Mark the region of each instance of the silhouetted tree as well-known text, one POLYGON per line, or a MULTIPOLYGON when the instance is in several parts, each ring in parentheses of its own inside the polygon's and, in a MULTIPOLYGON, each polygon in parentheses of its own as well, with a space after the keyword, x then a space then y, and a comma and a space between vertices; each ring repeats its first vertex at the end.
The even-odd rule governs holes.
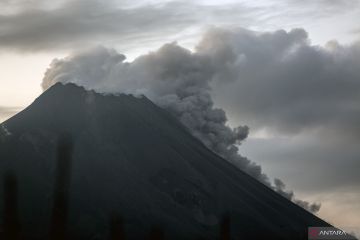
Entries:
POLYGON ((68 206, 70 179, 71 167, 73 148, 73 142, 71 136, 68 134, 62 134, 59 138, 58 142, 57 151, 57 159, 56 174, 54 190, 54 199, 52 215, 50 230, 50 240, 65 240, 67 222, 68 214, 68 206))
POLYGON ((120 216, 116 214, 113 214, 112 218, 111 216, 110 227, 110 234, 111 240, 125 240, 125 234, 123 226, 123 222, 120 216))
POLYGON ((229 214, 225 214, 221 223, 220 235, 220 239, 223 240, 230 240, 230 230, 231 232, 230 225, 230 216, 229 214))
POLYGON ((151 231, 150 232, 150 238, 148 239, 153 240, 163 240, 164 238, 164 233, 162 229, 158 227, 153 226, 155 227, 152 227, 151 231))
POLYGON ((20 239, 20 224, 18 216, 18 186, 16 176, 10 172, 6 174, 4 181, 4 206, 5 204, 4 213, 4 238, 7 240, 15 240, 20 239))

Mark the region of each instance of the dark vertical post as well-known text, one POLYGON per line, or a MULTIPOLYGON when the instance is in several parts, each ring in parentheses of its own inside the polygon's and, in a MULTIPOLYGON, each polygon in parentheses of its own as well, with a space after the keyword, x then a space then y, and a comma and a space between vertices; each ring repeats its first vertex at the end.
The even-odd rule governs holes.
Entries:
POLYGON ((119 215, 113 214, 112 218, 111 216, 110 229, 110 234, 111 240, 125 240, 125 234, 123 226, 123 222, 119 215))
POLYGON ((71 166, 73 149, 73 144, 71 136, 67 134, 64 134, 59 137, 57 149, 57 161, 54 191, 54 199, 50 229, 50 240, 65 240, 67 222, 68 214, 68 201, 69 191, 71 166))
POLYGON ((157 227, 153 227, 151 230, 150 235, 150 240, 163 240, 164 238, 164 233, 161 228, 157 227))
POLYGON ((18 216, 18 187, 17 180, 15 175, 11 173, 7 173, 5 177, 4 192, 4 203, 5 207, 4 212, 4 236, 6 240, 14 240, 20 238, 20 224, 18 216))
POLYGON ((230 240, 231 238, 230 230, 231 232, 230 225, 230 215, 228 214, 226 214, 223 218, 221 225, 220 234, 220 239, 223 240, 230 240))

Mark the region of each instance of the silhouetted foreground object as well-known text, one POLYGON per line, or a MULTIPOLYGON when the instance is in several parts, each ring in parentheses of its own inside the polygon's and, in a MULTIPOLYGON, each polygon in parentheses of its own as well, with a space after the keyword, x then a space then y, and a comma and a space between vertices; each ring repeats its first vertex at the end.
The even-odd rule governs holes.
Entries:
POLYGON ((53 240, 65 240, 68 214, 68 201, 69 197, 70 175, 73 147, 72 137, 68 134, 61 134, 58 141, 57 154, 57 159, 56 176, 54 194, 54 203, 51 222, 50 239, 53 240))
POLYGON ((190 134, 185 127, 169 114, 145 98, 138 98, 128 95, 106 96, 85 90, 72 84, 56 84, 43 94, 25 110, 3 123, 0 129, 6 128, 6 134, 0 132, 0 177, 9 169, 15 170, 18 179, 19 209, 22 233, 34 239, 48 239, 49 234, 58 239, 63 239, 66 233, 67 238, 76 239, 122 239, 126 233, 126 240, 138 239, 161 238, 174 240, 179 239, 307 239, 307 226, 330 226, 325 222, 289 201, 230 164, 212 152, 190 134), (59 135, 66 132, 73 137, 71 142, 65 137, 58 146, 59 135), (121 213, 121 221, 116 218, 110 220, 114 212, 121 213), (159 226, 159 231, 154 231, 153 226, 159 226), (224 213, 228 213, 227 218, 223 219, 224 213))
POLYGON ((163 230, 159 227, 153 226, 155 227, 152 227, 150 234, 149 240, 163 240, 164 238, 164 234, 163 230))
POLYGON ((4 222, 3 226, 4 230, 4 240, 16 240, 20 239, 20 226, 18 208, 18 188, 16 176, 10 172, 6 174, 4 181, 4 207, 5 205, 4 212, 4 222))
POLYGON ((220 239, 223 240, 229 240, 231 239, 230 232, 231 232, 230 229, 230 218, 228 214, 227 213, 223 219, 221 226, 220 239))
POLYGON ((126 239, 123 226, 123 222, 120 216, 116 214, 113 214, 111 219, 110 226, 110 232, 111 240, 124 240, 126 239))

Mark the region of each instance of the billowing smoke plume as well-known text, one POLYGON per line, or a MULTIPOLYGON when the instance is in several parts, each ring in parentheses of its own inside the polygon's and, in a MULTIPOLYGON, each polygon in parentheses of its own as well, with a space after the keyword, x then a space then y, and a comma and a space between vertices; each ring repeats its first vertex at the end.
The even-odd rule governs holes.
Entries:
MULTIPOLYGON (((238 147, 247 136, 249 131, 248 126, 242 126, 231 128, 227 125, 227 118, 224 110, 215 107, 211 94, 211 83, 214 79, 225 78, 224 81, 235 77, 242 72, 237 72, 233 63, 242 61, 242 56, 235 56, 221 50, 217 56, 217 49, 206 49, 206 42, 202 42, 197 51, 192 52, 173 43, 165 45, 158 50, 141 56, 130 62, 125 62, 125 56, 112 49, 100 47, 83 52, 76 53, 66 58, 54 60, 45 74, 42 85, 44 91, 56 82, 71 82, 102 93, 131 93, 136 95, 143 94, 160 106, 166 109, 175 116, 190 130, 192 134, 203 142, 207 147, 252 176, 268 186, 281 193, 287 193, 284 185, 272 185, 267 177, 262 171, 260 166, 252 162, 238 153, 238 147)), ((318 206, 303 202, 302 206, 311 211, 318 211, 318 206)), ((292 191, 291 194, 281 194, 288 198, 294 200, 292 191)))
POLYGON ((309 202, 298 199, 295 198, 293 191, 286 190, 286 186, 283 182, 283 181, 277 178, 274 179, 274 184, 273 189, 281 195, 297 204, 305 209, 309 210, 311 212, 317 212, 320 210, 321 204, 315 203, 309 203, 309 202))

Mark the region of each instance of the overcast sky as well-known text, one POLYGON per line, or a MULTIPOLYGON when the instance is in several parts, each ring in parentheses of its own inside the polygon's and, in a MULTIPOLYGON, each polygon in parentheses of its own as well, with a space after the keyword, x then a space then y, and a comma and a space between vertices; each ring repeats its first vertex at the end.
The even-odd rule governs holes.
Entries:
MULTIPOLYGON (((228 75, 221 75, 212 82, 212 94, 216 105, 225 109, 231 126, 246 125, 250 126, 250 136, 240 148, 241 153, 261 165, 268 176, 280 178, 303 199, 322 202, 322 207, 318 215, 341 227, 360 227, 360 149, 360 101, 360 1, 356 0, 297 0, 201 1, 127 1, 63 0, 53 1, 31 0, 0 0, 0 121, 5 120, 33 101, 42 91, 40 86, 44 73, 53 59, 65 57, 74 51, 99 45, 113 48, 127 56, 129 62, 137 56, 155 50, 166 43, 177 41, 179 45, 194 51, 218 54, 224 51, 224 56, 230 53, 237 56, 228 75)), ((223 61, 215 57, 213 61, 223 61)))

